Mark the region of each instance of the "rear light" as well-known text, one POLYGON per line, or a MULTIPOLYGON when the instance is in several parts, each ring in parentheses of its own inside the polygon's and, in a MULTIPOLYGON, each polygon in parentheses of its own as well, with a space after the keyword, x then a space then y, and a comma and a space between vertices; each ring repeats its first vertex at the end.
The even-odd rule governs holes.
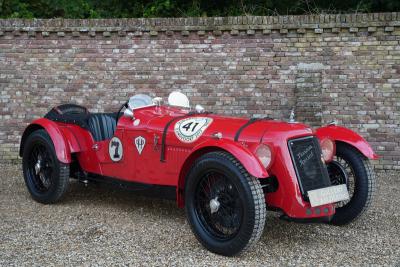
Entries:
POLYGON ((327 139, 327 138, 320 141, 320 144, 322 152, 322 157, 325 162, 333 161, 332 160, 335 153, 335 144, 331 139, 327 139))
POLYGON ((269 168, 272 162, 272 150, 269 146, 265 144, 262 144, 258 146, 255 152, 256 155, 264 167, 267 169, 269 168))

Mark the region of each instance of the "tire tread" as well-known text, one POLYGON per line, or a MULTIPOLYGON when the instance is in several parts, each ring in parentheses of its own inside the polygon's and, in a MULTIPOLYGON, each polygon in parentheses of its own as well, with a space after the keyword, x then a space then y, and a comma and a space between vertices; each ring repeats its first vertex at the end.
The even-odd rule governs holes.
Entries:
POLYGON ((262 189, 261 185, 259 181, 256 177, 251 176, 239 161, 232 155, 226 152, 222 151, 214 152, 221 157, 225 158, 232 162, 239 170, 241 174, 245 177, 247 182, 250 187, 254 202, 255 206, 255 221, 252 234, 247 244, 244 248, 243 251, 247 250, 256 244, 261 237, 265 226, 266 216, 266 205, 264 193, 262 189))
MULTIPOLYGON (((362 207, 358 206, 351 206, 346 210, 339 215, 336 213, 332 219, 331 223, 335 225, 344 225, 352 222, 360 218, 372 205, 376 192, 376 176, 370 161, 360 152, 356 149, 346 144, 337 144, 337 148, 345 155, 352 157, 355 162, 354 166, 352 166, 353 170, 357 168, 359 172, 360 170, 362 176, 364 171, 366 179, 359 181, 359 183, 366 183, 367 193, 364 205, 362 207)), ((338 209, 337 213, 339 213, 339 209, 344 208, 345 206, 338 209)), ((356 179, 360 179, 357 176, 356 179)))
MULTIPOLYGON (((57 161, 55 165, 59 167, 57 175, 57 185, 52 193, 46 196, 47 197, 41 196, 37 196, 30 192, 33 198, 37 201, 44 204, 52 204, 57 202, 62 199, 68 189, 69 181, 70 168, 69 164, 66 164, 59 161, 56 155, 54 145, 49 135, 44 129, 40 129, 35 131, 29 135, 26 141, 28 143, 37 138, 44 140, 50 148, 52 150, 48 152, 51 153, 54 160, 57 161)), ((24 151, 24 158, 27 156, 25 155, 29 151, 24 151)), ((25 145, 25 150, 30 146, 25 145)), ((25 159, 23 159, 23 166, 25 166, 24 161, 25 159)), ((27 185, 29 190, 28 183, 27 185)))

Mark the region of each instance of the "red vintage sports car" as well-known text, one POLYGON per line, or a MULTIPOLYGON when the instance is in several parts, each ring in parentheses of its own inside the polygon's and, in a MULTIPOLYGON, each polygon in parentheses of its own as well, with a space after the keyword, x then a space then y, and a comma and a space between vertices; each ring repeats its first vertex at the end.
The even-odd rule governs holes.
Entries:
POLYGON ((234 255, 254 245, 261 236, 265 223, 267 210, 280 211, 283 219, 303 222, 324 221, 334 225, 346 224, 358 218, 369 206, 375 189, 374 173, 369 161, 378 157, 363 138, 351 130, 331 124, 314 130, 308 126, 294 121, 293 114, 288 122, 264 118, 239 118, 217 115, 206 111, 199 105, 192 109, 186 96, 178 92, 172 92, 168 99, 168 104, 162 105, 162 98, 154 98, 141 94, 132 97, 115 113, 91 113, 84 107, 72 104, 61 105, 50 110, 45 116, 32 122, 23 133, 19 152, 23 159, 23 174, 28 189, 34 200, 47 204, 59 201, 66 191, 70 176, 86 183, 92 181, 112 181, 124 186, 164 192, 158 188, 173 189, 178 207, 185 208, 188 221, 199 242, 212 252, 229 256, 234 255))

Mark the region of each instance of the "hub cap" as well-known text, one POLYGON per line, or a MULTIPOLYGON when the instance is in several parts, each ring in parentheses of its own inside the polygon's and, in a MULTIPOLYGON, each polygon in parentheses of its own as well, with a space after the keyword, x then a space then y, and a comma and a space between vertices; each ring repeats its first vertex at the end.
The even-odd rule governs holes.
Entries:
POLYGON ((35 169, 35 174, 38 175, 40 173, 41 169, 41 161, 39 158, 38 160, 34 167, 35 169))
POLYGON ((211 200, 210 203, 210 207, 211 213, 213 213, 217 212, 220 206, 220 202, 218 202, 218 197, 215 197, 217 198, 211 200))

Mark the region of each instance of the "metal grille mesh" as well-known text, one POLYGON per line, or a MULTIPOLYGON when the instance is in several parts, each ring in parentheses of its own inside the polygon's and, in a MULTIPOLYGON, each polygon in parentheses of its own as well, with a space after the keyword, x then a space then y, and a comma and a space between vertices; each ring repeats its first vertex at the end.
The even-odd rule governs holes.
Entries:
POLYGON ((288 143, 290 152, 297 176, 301 191, 303 196, 307 196, 307 192, 311 190, 327 187, 331 185, 327 171, 325 166, 321 159, 321 150, 318 141, 314 136, 308 137, 290 140, 288 143))

